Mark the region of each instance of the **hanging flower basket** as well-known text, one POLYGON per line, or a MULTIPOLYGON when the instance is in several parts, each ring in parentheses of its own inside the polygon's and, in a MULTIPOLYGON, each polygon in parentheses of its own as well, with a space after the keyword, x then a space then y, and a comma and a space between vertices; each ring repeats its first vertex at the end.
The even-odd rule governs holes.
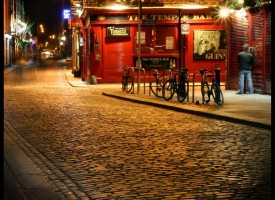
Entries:
POLYGON ((260 0, 244 0, 243 6, 246 7, 253 7, 258 6, 256 7, 261 7, 262 5, 260 0))

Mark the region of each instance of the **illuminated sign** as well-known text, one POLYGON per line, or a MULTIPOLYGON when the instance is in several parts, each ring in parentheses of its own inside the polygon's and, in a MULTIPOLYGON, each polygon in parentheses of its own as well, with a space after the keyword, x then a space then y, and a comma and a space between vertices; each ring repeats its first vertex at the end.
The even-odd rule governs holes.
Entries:
POLYGON ((70 19, 70 12, 72 12, 68 9, 64 9, 63 12, 63 18, 66 19, 70 19))
MULTIPOLYGON (((141 57, 141 60, 142 66, 145 70, 158 69, 158 70, 165 69, 169 69, 171 66, 171 64, 176 62, 175 58, 165 57, 141 57)), ((135 62, 136 62, 138 58, 135 58, 135 62)))
POLYGON ((129 36, 130 32, 130 30, 129 26, 108 26, 106 30, 107 30, 107 36, 114 36, 118 37, 129 36))
MULTIPOLYGON (((213 20, 213 19, 209 13, 188 13, 186 14, 182 14, 180 18, 178 14, 150 14, 142 15, 142 23, 145 25, 154 25, 158 23, 158 22, 167 21, 173 21, 177 22, 181 19, 181 23, 188 21, 195 20, 205 21, 209 20, 213 20)), ((103 15, 91 14, 90 16, 90 20, 91 22, 102 21, 113 21, 111 20, 120 21, 118 20, 125 21, 137 21, 139 20, 139 16, 135 14, 131 14, 127 15, 128 14, 122 15, 103 15)))

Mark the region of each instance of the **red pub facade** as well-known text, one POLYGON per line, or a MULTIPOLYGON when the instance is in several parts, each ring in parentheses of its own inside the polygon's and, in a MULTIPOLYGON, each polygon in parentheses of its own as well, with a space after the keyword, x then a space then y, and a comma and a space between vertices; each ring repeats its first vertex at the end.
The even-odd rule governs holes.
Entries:
MULTIPOLYGON (((210 68, 215 64, 219 64, 221 85, 225 85, 226 89, 238 89, 238 84, 235 83, 237 76, 236 74, 238 67, 235 60, 236 55, 243 43, 253 43, 249 31, 253 31, 246 26, 252 22, 251 14, 248 12, 240 19, 235 17, 226 20, 212 17, 219 14, 213 12, 209 5, 192 7, 188 6, 144 6, 140 7, 138 5, 121 9, 114 9, 114 7, 102 6, 98 6, 92 7, 86 6, 80 18, 72 17, 72 26, 73 40, 77 49, 74 64, 80 75, 83 81, 93 84, 94 80, 98 83, 120 83, 123 72, 123 65, 135 67, 138 59, 141 59, 141 67, 145 69, 146 73, 146 82, 149 81, 150 70, 155 69, 168 69, 172 66, 178 68, 187 68, 189 72, 190 78, 195 77, 195 82, 199 82, 201 77, 192 75, 203 68, 210 68), (237 19, 238 27, 231 23, 233 18, 234 24, 237 19), (236 33, 240 40, 232 38, 236 33)), ((264 39, 267 35, 263 35, 260 39, 264 39)), ((261 93, 270 93, 264 91, 261 93)), ((259 87, 262 87, 261 82, 259 87)))
POLYGON ((84 42, 83 49, 83 64, 81 70, 82 78, 86 81, 90 81, 91 76, 95 76, 98 83, 116 83, 121 81, 122 70, 123 65, 135 66, 139 56, 138 51, 140 47, 140 53, 141 65, 146 71, 146 73, 152 69, 168 69, 172 65, 177 68, 186 67, 192 73, 206 67, 210 68, 213 64, 220 63, 221 73, 221 80, 223 83, 225 79, 226 43, 225 24, 215 22, 211 17, 209 8, 203 8, 194 10, 173 8, 153 7, 146 7, 142 8, 142 19, 139 31, 139 7, 133 7, 135 8, 116 11, 105 8, 92 8, 86 9, 83 19, 83 38, 84 42), (215 48, 215 52, 210 52, 211 46, 215 48))

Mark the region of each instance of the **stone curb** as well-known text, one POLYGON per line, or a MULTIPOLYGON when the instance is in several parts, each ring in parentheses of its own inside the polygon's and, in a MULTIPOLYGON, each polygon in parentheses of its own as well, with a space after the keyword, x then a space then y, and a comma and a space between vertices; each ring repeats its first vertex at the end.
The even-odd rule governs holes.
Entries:
POLYGON ((182 112, 195 115, 221 120, 225 121, 230 122, 247 125, 255 127, 260 128, 271 130, 271 125, 266 124, 258 122, 251 121, 227 116, 210 113, 206 112, 193 110, 176 107, 158 103, 146 101, 124 97, 118 95, 110 94, 103 92, 102 95, 106 96, 123 100, 125 100, 136 103, 147 105, 159 107, 166 109, 173 110, 173 111, 182 112))

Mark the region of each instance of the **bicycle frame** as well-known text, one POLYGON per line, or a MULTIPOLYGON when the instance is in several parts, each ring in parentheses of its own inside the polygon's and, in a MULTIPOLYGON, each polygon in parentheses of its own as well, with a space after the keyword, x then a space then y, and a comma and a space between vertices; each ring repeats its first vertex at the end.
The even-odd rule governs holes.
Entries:
POLYGON ((128 93, 133 89, 134 81, 133 77, 130 74, 130 70, 131 68, 127 66, 124 66, 123 69, 124 69, 124 73, 122 77, 122 90, 127 92, 128 93))
POLYGON ((210 96, 212 96, 215 102, 219 105, 223 105, 224 101, 222 92, 220 89, 219 83, 216 80, 216 73, 212 71, 214 71, 218 65, 214 65, 212 69, 210 70, 205 69, 205 68, 201 70, 200 71, 202 77, 201 84, 202 102, 205 103, 209 103, 210 101, 210 96))
MULTIPOLYGON (((159 73, 158 70, 155 69, 155 73, 153 75, 155 78, 151 81, 150 82, 149 88, 150 88, 149 92, 151 92, 156 96, 160 98, 163 97, 163 86, 165 82, 167 79, 167 74, 164 69, 163 72, 159 77, 159 73)), ((171 72, 170 70, 170 74, 171 76, 171 72)))
POLYGON ((172 98, 175 92, 177 93, 177 97, 178 101, 183 102, 186 98, 188 95, 189 89, 188 70, 185 68, 183 68, 179 70, 175 70, 176 72, 174 76, 165 82, 163 92, 163 98, 167 100, 173 99, 172 98))

